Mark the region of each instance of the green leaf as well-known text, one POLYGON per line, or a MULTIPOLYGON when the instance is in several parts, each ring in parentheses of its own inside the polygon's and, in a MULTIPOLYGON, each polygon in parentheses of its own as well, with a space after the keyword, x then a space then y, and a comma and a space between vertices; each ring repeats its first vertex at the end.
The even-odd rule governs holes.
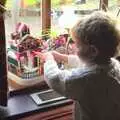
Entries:
POLYGON ((35 0, 24 0, 25 4, 28 5, 32 5, 36 4, 37 1, 35 0))

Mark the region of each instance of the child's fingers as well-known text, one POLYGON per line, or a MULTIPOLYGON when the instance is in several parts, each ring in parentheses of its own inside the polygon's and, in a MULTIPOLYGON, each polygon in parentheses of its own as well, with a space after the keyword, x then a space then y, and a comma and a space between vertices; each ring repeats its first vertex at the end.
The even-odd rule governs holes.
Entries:
POLYGON ((39 52, 33 51, 34 54, 38 56, 42 59, 45 59, 45 57, 43 53, 39 52))
POLYGON ((42 57, 42 53, 34 51, 33 52, 34 54, 38 56, 42 57))
POLYGON ((51 52, 47 52, 43 53, 34 51, 33 53, 38 56, 39 56, 42 61, 46 61, 46 58, 48 60, 49 59, 53 59, 53 54, 52 56, 51 52))

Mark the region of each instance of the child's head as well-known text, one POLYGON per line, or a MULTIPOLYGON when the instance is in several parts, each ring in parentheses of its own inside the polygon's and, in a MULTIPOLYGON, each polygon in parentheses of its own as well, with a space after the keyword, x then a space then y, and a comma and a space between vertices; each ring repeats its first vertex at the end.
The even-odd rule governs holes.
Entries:
POLYGON ((87 16, 79 21, 71 30, 73 39, 74 39, 78 48, 78 54, 82 59, 86 60, 90 60, 98 64, 105 64, 109 62, 110 58, 114 56, 116 52, 117 47, 119 42, 119 35, 115 25, 115 21, 114 21, 105 13, 98 11, 91 14, 92 15, 87 16))

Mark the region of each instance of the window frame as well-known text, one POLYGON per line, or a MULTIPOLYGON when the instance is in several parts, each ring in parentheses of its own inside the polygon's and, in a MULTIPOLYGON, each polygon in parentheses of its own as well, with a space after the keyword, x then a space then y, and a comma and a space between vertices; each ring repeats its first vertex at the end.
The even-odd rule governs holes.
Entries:
MULTIPOLYGON (((42 7, 41 5, 42 9, 42 30, 44 35, 44 31, 49 29, 50 31, 51 27, 51 14, 50 16, 51 8, 51 1, 53 0, 42 0, 42 7)), ((0 105, 5 106, 7 106, 7 101, 8 89, 8 85, 7 74, 6 59, 3 67, 3 68, 5 72, 4 77, 2 80, 3 85, 4 86, 0 87, 0 105)), ((1 44, 3 48, 5 48, 3 52, 5 54, 2 54, 0 58, 3 57, 4 57, 5 60, 6 58, 6 46, 5 31, 4 17, 3 15, 1 16, 0 17, 0 33, 3 38, 3 40, 2 44, 0 40, 0 46, 1 44)), ((99 0, 100 5, 99 8, 100 9, 104 10, 105 12, 105 10, 102 6, 104 3, 107 7, 108 5, 108 0, 99 0)), ((4 7, 5 6, 6 0, 1 0, 0 4, 4 7)), ((25 89, 22 89, 18 92, 20 93, 21 91, 21 93, 26 91, 26 90, 30 90, 29 87, 24 90, 25 89)), ((42 85, 45 86, 40 88, 43 89, 48 85, 45 85, 43 82, 42 85)), ((38 89, 39 87, 40 86, 36 87, 37 86, 31 88, 34 89, 38 89)), ((0 11, 1 10, 3 11, 2 13, 5 14, 3 13, 4 11, 3 8, 0 7, 0 11)), ((15 90, 11 91, 11 94, 15 92, 13 91, 15 90)), ((46 88, 48 88, 47 86, 46 88)))

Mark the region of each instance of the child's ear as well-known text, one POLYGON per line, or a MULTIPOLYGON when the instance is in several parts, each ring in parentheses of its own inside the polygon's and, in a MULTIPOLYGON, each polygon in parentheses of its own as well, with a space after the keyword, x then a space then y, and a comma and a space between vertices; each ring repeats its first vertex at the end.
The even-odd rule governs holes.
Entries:
POLYGON ((90 45, 90 53, 92 57, 96 57, 98 54, 98 50, 94 45, 90 45))

